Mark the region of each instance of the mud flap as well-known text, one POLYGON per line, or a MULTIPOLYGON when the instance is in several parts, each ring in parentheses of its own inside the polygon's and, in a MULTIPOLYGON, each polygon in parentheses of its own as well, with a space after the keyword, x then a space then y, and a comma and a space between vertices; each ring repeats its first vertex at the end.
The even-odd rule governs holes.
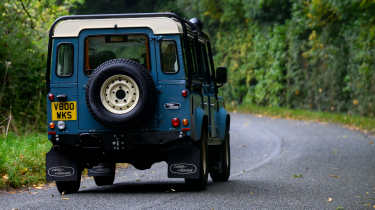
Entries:
POLYGON ((200 170, 201 165, 200 160, 200 150, 197 146, 193 145, 183 145, 182 147, 176 148, 172 150, 168 153, 168 161, 167 159, 168 167, 168 177, 171 178, 186 178, 195 179, 199 178, 200 174, 199 172, 200 170))
POLYGON ((75 181, 79 179, 78 174, 80 174, 78 170, 80 170, 80 168, 78 162, 72 157, 70 157, 63 153, 53 148, 51 148, 51 149, 46 155, 46 180, 49 181, 75 181))

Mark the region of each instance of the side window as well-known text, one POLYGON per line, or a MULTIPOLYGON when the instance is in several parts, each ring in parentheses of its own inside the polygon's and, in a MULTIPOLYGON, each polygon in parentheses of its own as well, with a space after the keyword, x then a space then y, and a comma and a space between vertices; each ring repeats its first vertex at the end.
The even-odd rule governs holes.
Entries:
POLYGON ((160 42, 161 58, 161 63, 162 71, 165 73, 177 73, 179 69, 178 56, 176 42, 173 40, 163 40, 160 42))
POLYGON ((193 40, 189 40, 189 47, 191 58, 192 65, 193 69, 192 70, 192 74, 196 74, 198 73, 197 66, 197 62, 195 49, 194 42, 193 40))
POLYGON ((203 76, 204 74, 204 66, 202 58, 201 44, 198 40, 196 48, 197 59, 199 76, 203 76))
POLYGON ((210 74, 208 64, 207 55, 205 45, 200 43, 200 50, 201 54, 202 66, 204 77, 208 79, 210 78, 210 74))
POLYGON ((57 55, 57 61, 56 72, 57 76, 62 77, 68 77, 72 75, 73 74, 74 52, 74 48, 72 44, 68 43, 63 43, 58 46, 57 55))
POLYGON ((208 61, 211 77, 212 79, 216 78, 215 70, 213 61, 211 47, 209 41, 206 45, 206 48, 207 52, 206 50, 208 57, 208 61))
POLYGON ((183 41, 182 43, 181 41, 182 46, 183 56, 183 62, 185 63, 183 63, 185 71, 185 76, 188 77, 188 76, 191 72, 191 70, 189 68, 190 64, 189 66, 188 55, 188 46, 187 41, 183 41))

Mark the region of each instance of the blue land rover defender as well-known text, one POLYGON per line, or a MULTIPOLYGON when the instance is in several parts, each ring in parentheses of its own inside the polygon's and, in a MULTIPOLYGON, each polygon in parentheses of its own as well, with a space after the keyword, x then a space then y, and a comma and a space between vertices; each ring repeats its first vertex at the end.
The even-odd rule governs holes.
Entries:
POLYGON ((153 163, 164 161, 168 163, 168 177, 184 178, 187 185, 197 189, 205 189, 209 173, 214 182, 227 181, 230 174, 230 145, 229 140, 230 116, 224 108, 224 103, 217 90, 227 82, 227 70, 223 66, 215 69, 209 39, 201 30, 203 24, 197 19, 185 20, 173 13, 138 13, 134 14, 65 16, 56 20, 50 29, 48 50, 47 79, 48 94, 47 98, 48 138, 54 144, 46 156, 46 176, 48 181, 55 181, 59 192, 72 193, 79 191, 82 170, 88 168, 88 176, 93 176, 97 186, 110 185, 114 182, 116 163, 129 163, 139 170, 149 169, 153 163))

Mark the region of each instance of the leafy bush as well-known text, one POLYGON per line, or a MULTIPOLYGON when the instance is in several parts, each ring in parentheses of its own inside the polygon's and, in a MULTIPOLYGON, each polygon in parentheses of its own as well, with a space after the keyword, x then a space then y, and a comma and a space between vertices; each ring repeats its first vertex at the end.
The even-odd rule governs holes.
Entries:
POLYGON ((187 14, 201 14, 202 20, 209 19, 207 30, 214 36, 215 44, 215 56, 216 64, 229 67, 229 84, 223 93, 234 104, 256 104, 270 106, 284 106, 292 108, 305 108, 325 111, 342 112, 367 116, 375 116, 375 55, 374 51, 375 21, 375 2, 367 0, 317 0, 301 1, 297 0, 285 1, 263 0, 259 1, 249 0, 244 1, 236 0, 225 1, 203 0, 196 3, 197 7, 190 7, 194 12, 184 9, 187 14))
MULTIPOLYGON (((30 124, 32 128, 40 128, 44 122, 45 116, 45 75, 47 51, 48 33, 48 29, 57 17, 68 13, 68 8, 72 5, 74 1, 43 0, 16 1, 6 0, 0 6, 0 91, 0 126, 4 131, 4 126, 11 111, 15 121, 21 122, 18 127, 24 127, 30 124), (57 2, 65 2, 59 6, 57 2)), ((15 130, 17 125, 12 125, 15 130)))

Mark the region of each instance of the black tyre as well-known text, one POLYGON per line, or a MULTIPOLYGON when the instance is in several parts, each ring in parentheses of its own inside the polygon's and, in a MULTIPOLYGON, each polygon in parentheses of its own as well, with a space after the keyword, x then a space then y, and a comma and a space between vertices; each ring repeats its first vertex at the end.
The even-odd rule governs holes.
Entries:
POLYGON ((230 174, 230 167, 231 163, 230 156, 230 136, 229 131, 226 131, 225 136, 224 143, 221 145, 215 148, 215 152, 219 161, 215 166, 217 166, 212 169, 211 168, 210 175, 211 177, 214 182, 223 182, 228 181, 230 174))
POLYGON ((115 170, 116 166, 115 164, 111 164, 111 170, 113 173, 111 175, 107 176, 94 176, 94 180, 97 186, 112 185, 114 181, 115 177, 115 170))
POLYGON ((115 177, 115 174, 114 174, 110 176, 94 176, 94 180, 97 186, 112 185, 114 181, 115 177))
POLYGON ((204 126, 202 129, 201 139, 198 143, 200 148, 200 166, 201 164, 200 171, 200 177, 197 179, 190 179, 186 178, 185 181, 186 185, 190 188, 194 190, 202 190, 206 189, 207 184, 208 180, 208 139, 207 126, 204 126))
POLYGON ((79 188, 80 188, 81 178, 81 170, 78 175, 78 180, 74 181, 55 181, 57 189, 61 195, 64 191, 64 194, 70 194, 78 192, 79 188))
POLYGON ((149 116, 153 111, 155 103, 155 87, 151 76, 147 69, 142 65, 134 61, 127 59, 115 59, 104 62, 90 75, 86 90, 86 100, 88 107, 94 118, 106 126, 111 127, 121 127, 133 125, 142 120, 145 116, 149 116))

